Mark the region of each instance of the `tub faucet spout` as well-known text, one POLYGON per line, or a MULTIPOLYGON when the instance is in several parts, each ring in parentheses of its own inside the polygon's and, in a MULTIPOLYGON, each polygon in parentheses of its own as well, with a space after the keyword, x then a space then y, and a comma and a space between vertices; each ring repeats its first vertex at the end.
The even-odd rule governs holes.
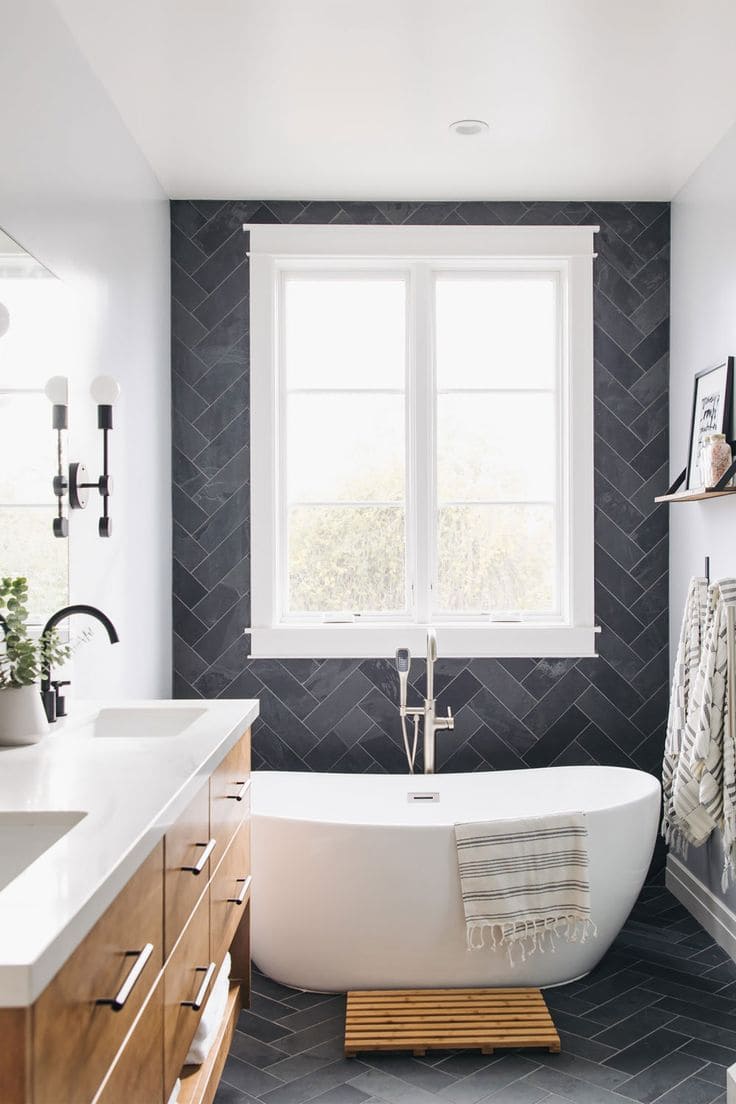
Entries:
POLYGON ((435 773, 436 765, 436 731, 454 729, 454 719, 449 706, 446 717, 437 717, 434 693, 434 668, 437 658, 437 642, 436 633, 433 628, 429 628, 427 634, 426 683, 426 696, 422 707, 409 707, 406 703, 406 685, 408 677, 408 650, 402 649, 397 652, 397 668, 399 672, 401 692, 400 699, 400 714, 404 736, 404 741, 410 772, 414 772, 414 756, 416 749, 416 726, 421 718, 423 722, 423 765, 425 774, 435 773), (405 717, 413 716, 415 727, 414 754, 410 754, 405 729, 405 717))

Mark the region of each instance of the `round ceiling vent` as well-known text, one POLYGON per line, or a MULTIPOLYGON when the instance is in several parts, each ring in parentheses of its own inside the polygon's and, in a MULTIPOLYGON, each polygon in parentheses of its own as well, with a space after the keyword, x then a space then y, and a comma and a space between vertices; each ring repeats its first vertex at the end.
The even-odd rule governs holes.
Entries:
POLYGON ((485 120, 467 118, 469 119, 464 119, 458 120, 450 124, 450 130, 454 133, 461 136, 473 136, 481 134, 489 129, 489 125, 485 120))

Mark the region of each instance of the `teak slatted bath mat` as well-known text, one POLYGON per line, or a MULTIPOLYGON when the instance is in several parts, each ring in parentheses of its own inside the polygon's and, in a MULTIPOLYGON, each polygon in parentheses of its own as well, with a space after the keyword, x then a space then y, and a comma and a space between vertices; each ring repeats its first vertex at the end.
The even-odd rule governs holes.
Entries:
POLYGON ((431 1049, 479 1049, 484 1054, 492 1054, 496 1048, 545 1048, 551 1053, 560 1053, 560 1039, 542 994, 538 988, 479 988, 475 989, 434 989, 351 991, 347 994, 345 1041, 345 1057, 353 1057, 364 1051, 411 1050, 415 1056, 421 1056, 431 1049))

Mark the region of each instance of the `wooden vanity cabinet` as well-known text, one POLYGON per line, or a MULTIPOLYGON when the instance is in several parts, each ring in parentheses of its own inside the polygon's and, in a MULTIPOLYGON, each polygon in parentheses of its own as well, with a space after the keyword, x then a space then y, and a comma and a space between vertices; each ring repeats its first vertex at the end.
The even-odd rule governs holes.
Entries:
POLYGON ((0 1101, 4 1104, 166 1104, 177 1077, 182 1077, 181 1104, 208 1104, 213 1098, 240 1007, 249 1000, 250 802, 250 734, 248 730, 222 762, 30 1009, 0 1009, 0 1101), (228 948, 233 956, 230 997, 215 1047, 203 1067, 181 1067, 228 948))
POLYGON ((92 1100, 160 973, 163 962, 163 843, 159 843, 32 1007, 34 1104, 70 1104, 92 1100), (120 996, 122 1007, 113 1003, 120 996))

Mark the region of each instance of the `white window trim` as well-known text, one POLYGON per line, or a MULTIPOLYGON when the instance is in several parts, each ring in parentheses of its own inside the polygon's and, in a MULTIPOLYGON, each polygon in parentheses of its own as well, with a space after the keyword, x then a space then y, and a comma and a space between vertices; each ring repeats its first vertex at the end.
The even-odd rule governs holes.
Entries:
POLYGON ((251 470, 251 628, 251 656, 284 658, 389 657, 401 645, 422 652, 428 622, 367 621, 347 624, 279 622, 278 475, 278 444, 275 440, 278 404, 275 293, 280 268, 310 267, 320 259, 336 264, 387 267, 387 263, 430 260, 449 267, 507 263, 516 267, 547 265, 561 273, 567 367, 562 382, 563 431, 570 443, 562 499, 569 504, 562 534, 570 554, 566 623, 467 621, 437 622, 439 652, 446 656, 472 657, 519 656, 574 657, 595 656, 593 488, 593 236, 598 226, 432 227, 245 225, 250 234, 251 470))

